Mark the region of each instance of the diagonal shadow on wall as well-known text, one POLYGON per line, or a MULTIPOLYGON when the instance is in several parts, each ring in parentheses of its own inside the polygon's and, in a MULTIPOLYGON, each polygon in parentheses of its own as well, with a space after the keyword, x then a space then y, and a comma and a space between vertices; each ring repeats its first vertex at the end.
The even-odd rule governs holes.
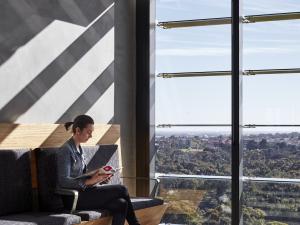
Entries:
POLYGON ((111 85, 114 81, 114 62, 112 62, 105 70, 81 95, 67 110, 56 122, 57 123, 63 123, 69 121, 73 121, 73 120, 76 115, 85 114, 95 103, 106 91, 111 85))
POLYGON ((0 2, 0 65, 10 58, 16 51, 20 47, 24 45, 50 24, 53 20, 60 20, 83 26, 87 26, 111 5, 115 1, 111 0, 89 0, 87 1, 79 0, 2 0, 0 2))
POLYGON ((74 65, 111 29, 114 25, 114 8, 112 7, 101 17, 93 24, 48 66, 34 79, 22 90, 9 102, 0 110, 0 121, 9 122, 13 122, 17 120, 19 116, 25 112, 40 98, 74 65))
POLYGON ((39 12, 44 16, 68 22, 77 24, 83 26, 87 26, 96 18, 103 12, 112 4, 114 3, 114 0, 71 0, 73 1, 67 0, 26 0, 35 5, 39 12))
POLYGON ((18 124, 1 124, 0 127, 1 125, 0 132, 0 142, 1 144, 3 140, 4 141, 9 134, 19 126, 18 124))

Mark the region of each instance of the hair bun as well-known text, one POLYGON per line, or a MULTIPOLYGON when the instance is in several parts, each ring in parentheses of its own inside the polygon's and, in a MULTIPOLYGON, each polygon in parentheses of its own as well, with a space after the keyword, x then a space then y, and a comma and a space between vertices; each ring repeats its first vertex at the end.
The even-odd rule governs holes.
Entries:
POLYGON ((75 123, 73 122, 66 122, 64 125, 65 129, 68 131, 71 125, 75 123))

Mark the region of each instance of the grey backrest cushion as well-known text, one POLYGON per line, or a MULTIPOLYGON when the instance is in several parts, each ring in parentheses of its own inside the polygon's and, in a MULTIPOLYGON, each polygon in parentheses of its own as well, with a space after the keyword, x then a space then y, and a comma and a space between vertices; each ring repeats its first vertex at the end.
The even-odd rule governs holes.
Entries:
MULTIPOLYGON (((104 145, 89 147, 83 147, 83 153, 85 160, 87 163, 87 170, 89 171, 94 170, 105 165, 109 165, 115 168, 119 168, 121 164, 119 158, 118 149, 118 145, 113 145, 109 144, 111 145, 104 145)), ((120 172, 117 172, 111 179, 110 183, 113 184, 120 184, 120 172)))
POLYGON ((37 163, 38 186, 39 192, 39 204, 40 210, 45 211, 58 211, 63 209, 63 201, 59 195, 55 194, 55 190, 57 186, 57 168, 56 164, 57 160, 56 159, 57 151, 59 151, 59 148, 46 148, 42 149, 36 149, 37 163))
POLYGON ((30 212, 26 213, 22 213, 9 215, 0 217, 0 225, 71 225, 80 224, 81 220, 80 216, 63 213, 56 214, 47 212, 30 212))
MULTIPOLYGON (((37 161, 38 175, 39 197, 40 209, 44 211, 50 210, 53 211, 58 211, 63 209, 63 204, 62 200, 60 196, 54 193, 55 189, 57 186, 57 172, 56 159, 57 151, 59 151, 59 148, 45 148, 37 150, 37 161)), ((101 145, 100 146, 82 147, 85 160, 87 162, 87 166, 88 170, 93 170, 100 167, 104 165, 110 165, 116 168, 120 166, 118 151, 118 145, 101 145)), ((111 179, 111 183, 116 184, 120 184, 120 173, 116 173, 116 175, 111 179)))
POLYGON ((30 211, 32 207, 32 199, 31 178, 30 155, 30 149, 17 149, 15 150, 0 150, 0 215, 3 215, 11 213, 16 213, 26 211, 30 211))

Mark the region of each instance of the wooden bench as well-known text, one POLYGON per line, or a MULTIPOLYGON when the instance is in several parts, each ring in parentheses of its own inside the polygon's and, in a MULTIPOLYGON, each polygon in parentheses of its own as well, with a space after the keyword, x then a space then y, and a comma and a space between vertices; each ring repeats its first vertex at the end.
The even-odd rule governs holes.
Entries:
MULTIPOLYGON (((21 207, 14 212, 13 206, 11 211, 4 210, 1 214, 1 209, 4 208, 5 201, 0 204, 0 225, 10 224, 6 222, 17 218, 18 224, 42 224, 34 221, 40 219, 41 221, 44 215, 50 220, 57 217, 62 218, 61 220, 63 225, 74 224, 97 225, 107 225, 111 223, 111 216, 102 216, 99 218, 88 221, 84 221, 81 216, 79 217, 75 215, 66 213, 62 214, 56 214, 53 212, 48 213, 42 212, 37 203, 41 201, 37 201, 39 195, 41 196, 41 184, 39 188, 38 172, 39 168, 37 161, 39 161, 39 152, 51 148, 58 148, 71 137, 71 133, 66 132, 62 124, 0 124, 0 155, 2 150, 7 150, 2 152, 4 153, 10 150, 18 153, 16 149, 23 149, 24 154, 28 153, 24 149, 28 149, 29 155, 28 159, 30 171, 30 175, 22 176, 22 179, 31 179, 31 203, 32 207, 21 207), (18 215, 22 215, 21 220, 18 215), (22 216, 25 212, 26 216, 22 216), (26 218, 31 218, 27 220, 26 218)), ((95 130, 91 139, 83 145, 83 149, 88 146, 107 145, 116 144, 120 146, 120 129, 118 125, 107 125, 95 124, 95 130)), ((136 214, 142 225, 155 225, 159 223, 167 207, 166 203, 150 207, 146 207, 136 210, 136 214)), ((120 166, 122 166, 122 152, 120 147, 119 147, 115 155, 120 166)), ((2 179, 0 173, 0 178, 6 182, 9 182, 7 177, 2 179)), ((19 158, 15 161, 20 161, 19 158)), ((126 185, 126 180, 123 181, 126 185)), ((122 170, 120 176, 122 177, 122 170)), ((13 179, 19 179, 18 177, 13 179)))

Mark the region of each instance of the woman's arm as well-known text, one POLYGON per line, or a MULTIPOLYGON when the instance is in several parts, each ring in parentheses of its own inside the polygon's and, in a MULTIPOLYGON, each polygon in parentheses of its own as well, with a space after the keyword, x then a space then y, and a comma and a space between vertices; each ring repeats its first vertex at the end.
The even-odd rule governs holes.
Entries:
MULTIPOLYGON (((72 160, 71 151, 73 150, 68 147, 70 146, 65 145, 59 149, 57 156, 57 168, 58 176, 57 174, 59 187, 63 188, 74 189, 84 189, 88 186, 92 186, 103 181, 104 181, 109 178, 110 175, 104 174, 100 174, 96 171, 92 176, 91 178, 81 178, 77 179, 73 178, 83 174, 77 174, 73 177, 71 177, 72 171, 71 173, 72 167, 72 160)), ((74 176, 74 172, 73 170, 73 174, 74 176)))
POLYGON ((113 175, 109 174, 99 174, 97 171, 93 176, 85 181, 85 185, 87 186, 91 186, 97 184, 97 183, 101 183, 105 184, 105 183, 109 182, 110 178, 113 175))
POLYGON ((72 164, 71 155, 71 150, 67 147, 69 146, 64 146, 59 149, 57 156, 57 171, 58 183, 59 187, 63 188, 76 189, 85 189, 86 187, 85 180, 87 180, 83 178, 81 179, 74 179, 71 175, 71 168, 72 164))

